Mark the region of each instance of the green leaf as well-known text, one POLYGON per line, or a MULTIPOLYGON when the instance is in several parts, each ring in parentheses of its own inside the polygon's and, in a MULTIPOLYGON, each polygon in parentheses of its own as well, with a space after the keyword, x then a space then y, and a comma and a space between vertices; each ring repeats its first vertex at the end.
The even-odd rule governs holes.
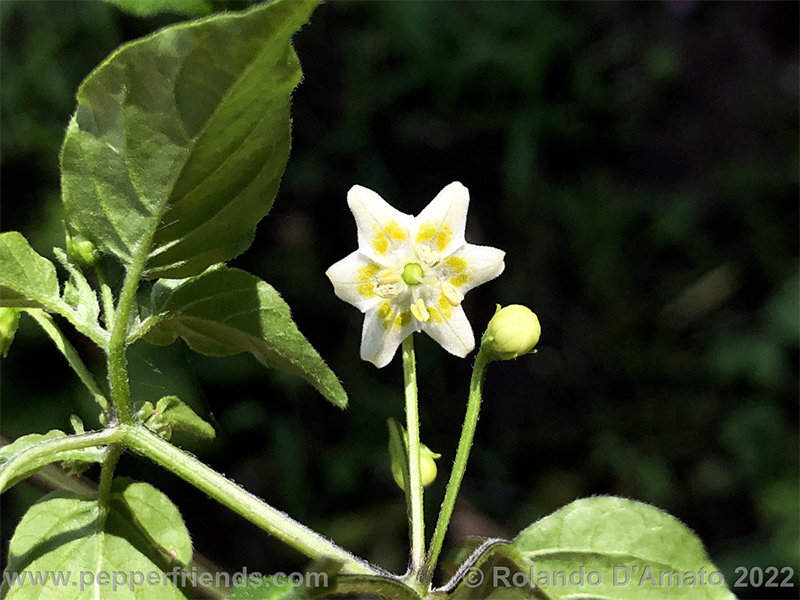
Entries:
POLYGON ((104 0, 107 2, 114 5, 125 12, 140 17, 147 17, 163 13, 173 13, 188 16, 200 16, 208 14, 214 9, 208 0, 104 0))
POLYGON ((719 572, 710 561, 700 540, 684 525, 668 514, 647 504, 616 497, 593 497, 575 501, 523 530, 511 544, 535 571, 533 581, 565 599, 591 599, 638 600, 679 598, 683 600, 710 600, 734 598, 721 579, 709 574, 719 572), (553 576, 556 571, 567 572, 564 579, 553 576), (592 571, 599 575, 590 577, 592 571))
POLYGON ((54 254, 59 263, 66 269, 70 276, 64 287, 63 298, 66 303, 75 310, 76 315, 85 323, 97 324, 100 310, 97 294, 90 285, 80 269, 70 260, 66 252, 60 248, 53 248, 54 254))
POLYGON ((286 584, 281 581, 276 582, 272 576, 260 578, 248 577, 244 585, 234 587, 228 600, 308 600, 308 596, 305 588, 286 584))
POLYGON ((22 308, 42 308, 49 310, 61 301, 59 295, 60 290, 55 268, 52 263, 34 251, 22 234, 13 231, 0 234, 0 306, 22 308))
POLYGON ((239 13, 230 13, 169 27, 151 36, 122 46, 92 72, 79 88, 77 110, 69 125, 61 156, 63 199, 72 229, 127 266, 144 264, 143 278, 183 278, 201 273, 207 266, 233 258, 251 244, 258 221, 270 210, 285 166, 290 146, 290 96, 301 77, 300 65, 289 40, 307 19, 319 0, 279 0, 239 13))
POLYGON ((166 439, 170 439, 173 430, 183 431, 207 439, 213 439, 215 435, 214 427, 199 416, 185 403, 176 396, 167 396, 160 399, 154 408, 151 402, 145 402, 137 409, 137 414, 148 428, 166 439))
POLYGON ((277 291, 264 281, 242 270, 228 268, 221 265, 210 269, 198 276, 182 280, 160 280, 153 286, 152 297, 154 314, 163 316, 163 320, 153 328, 179 335, 195 351, 212 356, 222 356, 249 352, 264 365, 281 369, 304 378, 335 405, 344 408, 347 404, 347 396, 335 374, 331 371, 292 321, 290 310, 277 291))
POLYGON ((115 597, 139 600, 186 600, 169 577, 155 585, 132 579, 131 572, 139 572, 145 577, 151 572, 160 573, 170 565, 152 544, 152 540, 141 526, 143 520, 153 526, 153 516, 143 512, 139 497, 130 501, 120 494, 113 494, 106 518, 102 518, 103 513, 95 496, 81 496, 67 492, 55 492, 45 496, 29 509, 17 527, 9 544, 9 559, 3 582, 3 597, 9 600, 39 600, 43 598, 58 598, 64 600, 115 597), (52 578, 60 575, 66 577, 68 572, 70 580, 58 586, 52 578), (39 581, 37 586, 27 578, 39 574, 43 578, 50 575, 47 581, 39 581), (104 572, 110 575, 104 586, 100 575, 104 572), (118 577, 116 592, 112 589, 114 573, 118 577), (14 586, 8 583, 15 575, 20 578, 14 586))
POLYGON ((175 564, 188 565, 192 558, 192 549, 191 538, 178 509, 166 495, 148 483, 133 481, 127 478, 118 478, 114 480, 112 489, 115 496, 122 500, 118 507, 121 512, 123 508, 127 509, 128 517, 147 538, 165 557, 171 566, 175 564))
POLYGON ((30 434, 20 437, 10 444, 0 447, 0 469, 4 469, 4 476, 8 478, 8 483, 0 492, 30 476, 43 467, 54 462, 61 462, 66 469, 73 473, 77 473, 85 469, 86 465, 97 462, 102 462, 106 454, 106 449, 101 447, 93 447, 61 451, 24 464, 18 468, 13 465, 6 466, 12 457, 40 443, 49 440, 66 437, 65 433, 59 430, 52 430, 45 434, 30 434), (15 469, 11 472, 5 472, 9 468, 15 469))
POLYGON ((14 308, 0 307, 0 357, 6 357, 13 342, 16 332, 18 328, 20 311, 14 308))

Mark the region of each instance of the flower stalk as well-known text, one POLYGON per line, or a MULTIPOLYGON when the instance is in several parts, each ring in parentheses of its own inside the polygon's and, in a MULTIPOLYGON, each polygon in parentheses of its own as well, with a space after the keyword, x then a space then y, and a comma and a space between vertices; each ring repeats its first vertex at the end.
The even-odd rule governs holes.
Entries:
POLYGON ((420 573, 420 581, 429 586, 438 560, 464 475, 473 441, 480 410, 482 395, 482 391, 486 368, 490 361, 481 348, 476 358, 471 378, 467 408, 454 463, 429 549, 420 573))
POLYGON ((420 455, 420 437, 416 367, 413 334, 407 337, 402 343, 402 352, 404 376, 404 383, 408 440, 408 450, 409 484, 406 493, 409 499, 410 540, 411 544, 409 571, 416 574, 422 566, 425 553, 425 538, 422 477, 420 455))

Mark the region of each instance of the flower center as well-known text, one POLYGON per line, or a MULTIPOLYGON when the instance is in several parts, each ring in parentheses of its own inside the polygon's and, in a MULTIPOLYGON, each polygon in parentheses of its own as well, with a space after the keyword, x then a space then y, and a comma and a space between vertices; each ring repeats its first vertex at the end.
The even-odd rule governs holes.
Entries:
POLYGON ((405 283, 410 286, 417 285, 423 281, 424 270, 418 263, 409 263, 404 266, 402 274, 402 278, 405 283))

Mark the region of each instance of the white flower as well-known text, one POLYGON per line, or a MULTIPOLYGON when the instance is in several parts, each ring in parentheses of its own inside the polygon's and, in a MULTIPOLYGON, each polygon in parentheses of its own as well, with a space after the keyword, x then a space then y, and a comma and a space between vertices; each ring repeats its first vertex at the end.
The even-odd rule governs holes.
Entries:
POLYGON ((460 304, 465 294, 471 289, 500 275, 504 268, 504 252, 495 248, 468 244, 464 238, 469 196, 467 188, 457 181, 442 190, 416 218, 396 210, 373 191, 361 186, 353 186, 348 193, 348 204, 356 220, 359 249, 331 266, 326 272, 338 297, 358 308, 365 316, 362 332, 361 357, 380 368, 388 364, 402 341, 414 331, 424 331, 450 353, 464 358, 476 346, 472 329, 460 304))

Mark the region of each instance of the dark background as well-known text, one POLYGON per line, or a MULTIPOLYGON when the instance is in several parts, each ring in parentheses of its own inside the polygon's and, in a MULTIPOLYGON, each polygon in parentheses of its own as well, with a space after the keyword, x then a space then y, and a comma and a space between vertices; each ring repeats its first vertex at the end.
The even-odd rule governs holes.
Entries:
MULTIPOLYGON (((214 421, 219 438, 209 445, 181 439, 184 446, 261 497, 359 553, 392 569, 405 568, 405 507, 388 471, 386 419, 404 414, 399 358, 381 371, 358 359, 361 315, 334 297, 323 270, 355 248, 355 228, 344 198, 355 182, 373 188, 403 212, 416 213, 447 183, 460 179, 472 192, 467 239, 507 251, 505 274, 469 294, 464 306, 479 336, 497 304, 524 303, 538 313, 544 330, 537 355, 490 367, 477 437, 450 540, 473 534, 508 536, 577 497, 614 493, 654 504, 674 514, 699 534, 730 582, 736 567, 798 566, 798 3, 510 3, 334 2, 320 7, 295 40, 306 78, 294 96, 294 148, 274 209, 260 226, 254 246, 234 263, 270 281, 292 306, 297 323, 342 380, 351 397, 350 409, 340 413, 294 377, 264 369, 247 355, 215 360, 193 354, 179 343, 164 349, 138 344, 130 350, 134 393, 141 399, 176 393, 214 421)), ((136 19, 100 2, 3 2, 2 7, 2 204, 2 230, 22 230, 45 257, 63 241, 57 155, 80 80, 115 47, 177 18, 136 19)), ((2 431, 12 436, 69 427, 70 412, 96 424, 91 401, 56 351, 31 322, 24 322, 8 358, 3 360, 2 431)), ((266 572, 302 568, 304 559, 169 474, 128 455, 118 471, 153 483, 176 499, 200 551, 230 573, 246 567, 266 572)), ((453 358, 427 338, 417 340, 423 442, 442 453, 440 478, 427 492, 428 523, 433 525, 463 417, 471 361, 453 358)), ((23 484, 3 497, 3 555, 16 521, 41 491, 23 484)), ((77 335, 74 342, 102 379, 102 357, 77 335)), ((735 590, 743 598, 778 598, 772 590, 735 590)))

